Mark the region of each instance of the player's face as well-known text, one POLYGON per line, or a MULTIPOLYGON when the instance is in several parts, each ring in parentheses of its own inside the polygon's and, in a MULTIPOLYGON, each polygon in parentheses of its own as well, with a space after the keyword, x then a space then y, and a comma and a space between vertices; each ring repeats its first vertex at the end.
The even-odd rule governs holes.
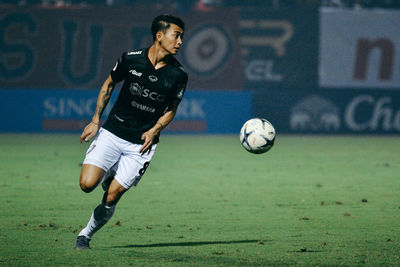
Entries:
POLYGON ((165 33, 161 33, 159 41, 162 48, 168 53, 174 55, 178 52, 183 42, 183 29, 178 26, 174 24, 171 24, 169 28, 167 29, 165 33))

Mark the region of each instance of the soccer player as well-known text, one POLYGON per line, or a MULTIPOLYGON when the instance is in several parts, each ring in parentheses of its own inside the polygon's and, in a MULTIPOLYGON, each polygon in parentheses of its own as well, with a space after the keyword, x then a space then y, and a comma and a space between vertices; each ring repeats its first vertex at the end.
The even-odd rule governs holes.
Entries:
POLYGON ((155 151, 159 138, 160 133, 173 119, 184 93, 188 77, 186 73, 177 60, 173 57, 181 47, 185 25, 180 18, 169 15, 160 15, 153 20, 151 28, 154 42, 151 47, 124 53, 119 60, 102 86, 98 96, 96 110, 91 122, 83 130, 80 141, 88 142, 96 136, 88 149, 82 167, 80 177, 80 186, 83 191, 89 193, 101 183, 105 192, 101 203, 95 208, 87 225, 79 234, 76 241, 75 249, 89 249, 89 243, 94 233, 100 229, 113 216, 117 202, 130 187, 137 185, 149 165, 155 151), (104 125, 99 129, 100 119, 116 83, 125 80, 119 95, 104 125))

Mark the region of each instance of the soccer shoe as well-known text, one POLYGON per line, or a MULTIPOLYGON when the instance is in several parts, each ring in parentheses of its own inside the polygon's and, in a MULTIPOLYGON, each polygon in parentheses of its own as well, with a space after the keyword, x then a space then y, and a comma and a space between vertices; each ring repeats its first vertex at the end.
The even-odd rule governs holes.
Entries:
POLYGON ((106 173, 107 177, 105 179, 102 183, 102 187, 105 192, 107 191, 111 183, 114 178, 115 174, 115 171, 111 170, 106 173))
POLYGON ((89 243, 90 241, 91 240, 84 236, 78 236, 76 240, 76 244, 74 248, 77 249, 81 250, 84 249, 90 249, 89 243))

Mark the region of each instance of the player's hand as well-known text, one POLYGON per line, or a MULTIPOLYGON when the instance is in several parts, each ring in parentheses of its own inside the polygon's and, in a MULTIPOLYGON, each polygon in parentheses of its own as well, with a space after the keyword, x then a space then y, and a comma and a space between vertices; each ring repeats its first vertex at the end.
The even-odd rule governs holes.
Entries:
POLYGON ((144 142, 140 150, 140 153, 144 154, 147 150, 149 154, 150 153, 153 142, 155 135, 156 134, 152 131, 150 130, 144 133, 143 134, 141 138, 144 142))
POLYGON ((82 133, 80 137, 80 142, 82 143, 83 141, 88 142, 97 134, 98 128, 98 124, 91 122, 85 127, 83 132, 82 133))

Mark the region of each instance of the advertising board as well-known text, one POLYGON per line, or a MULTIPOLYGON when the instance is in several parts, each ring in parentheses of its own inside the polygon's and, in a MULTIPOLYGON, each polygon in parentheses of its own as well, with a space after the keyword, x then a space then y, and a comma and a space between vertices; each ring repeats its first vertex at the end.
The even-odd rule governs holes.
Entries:
MULTIPOLYGON (((1 50, 0 69, 0 90, 7 88, 64 89, 94 89, 100 87, 123 52, 150 46, 153 42, 150 28, 153 19, 158 15, 158 11, 141 10, 133 7, 118 9, 105 7, 60 9, 32 8, 21 7, 0 9, 0 46, 1 50)), ((181 16, 186 25, 184 44, 177 57, 189 75, 188 88, 216 90, 242 90, 244 83, 239 40, 239 15, 237 9, 224 9, 213 12, 200 12, 188 13, 181 16)))
MULTIPOLYGON (((0 91, 1 104, 0 109, 0 132, 81 132, 85 126, 91 119, 95 111, 98 91, 92 90, 48 90, 6 89, 0 91)), ((198 91, 191 90, 186 92, 173 121, 164 131, 174 133, 211 133, 215 134, 226 133, 238 133, 244 121, 250 118, 252 97, 250 91, 220 91, 214 92, 202 90, 198 91)), ((115 91, 101 118, 106 119, 119 91, 115 91)))
POLYGON ((293 133, 297 134, 301 133, 352 134, 400 134, 400 91, 376 89, 354 89, 350 88, 340 89, 323 90, 315 88, 314 90, 304 91, 285 88, 286 95, 275 90, 265 93, 265 91, 255 91, 254 96, 254 115, 267 118, 275 125, 277 132, 286 133, 293 133))
POLYGON ((400 90, 400 10, 350 10, 342 9, 322 8, 320 12, 320 54, 319 77, 319 85, 324 88, 379 88, 384 89, 388 88, 400 90))

